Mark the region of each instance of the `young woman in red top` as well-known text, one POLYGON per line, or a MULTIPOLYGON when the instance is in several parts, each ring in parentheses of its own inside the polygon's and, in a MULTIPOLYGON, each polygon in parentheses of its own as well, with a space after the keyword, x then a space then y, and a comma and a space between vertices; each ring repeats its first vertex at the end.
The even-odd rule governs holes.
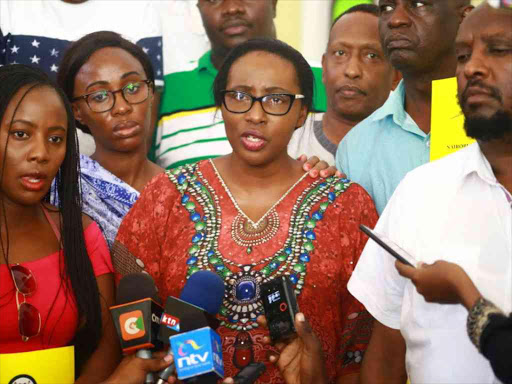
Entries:
POLYGON ((111 262, 107 245, 97 225, 81 213, 79 186, 79 165, 76 133, 72 111, 66 97, 41 71, 22 65, 8 65, 0 68, 0 311, 2 320, 0 330, 0 354, 26 352, 75 345, 76 383, 96 383, 108 377, 119 361, 119 349, 114 328, 107 308, 114 302, 114 285, 111 262), (50 187, 55 178, 57 192, 62 198, 58 206, 49 205, 50 187))

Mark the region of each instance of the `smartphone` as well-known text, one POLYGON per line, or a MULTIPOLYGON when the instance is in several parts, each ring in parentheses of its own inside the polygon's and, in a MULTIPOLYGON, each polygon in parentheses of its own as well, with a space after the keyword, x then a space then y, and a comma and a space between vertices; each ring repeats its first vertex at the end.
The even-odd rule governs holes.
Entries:
POLYGON ((271 340, 275 342, 282 340, 288 339, 296 335, 296 331, 294 321, 295 316, 299 311, 293 286, 288 276, 283 275, 261 285, 261 297, 263 301, 263 305, 271 340))
POLYGON ((248 365, 241 370, 237 375, 233 377, 235 384, 252 384, 265 372, 266 368, 264 363, 254 362, 248 365))
POLYGON ((376 232, 364 225, 360 224, 360 230, 366 234, 373 240, 390 254, 401 262, 412 267, 416 268, 417 261, 408 253, 393 242, 384 236, 376 232))

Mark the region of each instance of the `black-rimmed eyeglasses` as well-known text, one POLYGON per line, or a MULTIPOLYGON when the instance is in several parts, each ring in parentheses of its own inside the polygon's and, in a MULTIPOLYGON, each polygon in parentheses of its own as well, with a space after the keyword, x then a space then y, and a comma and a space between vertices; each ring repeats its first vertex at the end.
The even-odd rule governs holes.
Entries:
POLYGON ((114 91, 105 90, 101 90, 73 98, 72 102, 84 99, 92 112, 105 112, 111 110, 114 106, 116 101, 115 96, 116 93, 121 92, 125 101, 130 104, 138 104, 143 102, 148 99, 149 94, 150 84, 152 84, 152 80, 143 80, 135 82, 131 82, 127 84, 122 88, 114 91))
POLYGON ((279 116, 286 115, 290 110, 295 99, 302 99, 306 96, 299 94, 275 93, 266 95, 259 97, 255 97, 245 92, 232 90, 222 90, 223 103, 225 107, 229 112, 236 113, 243 113, 247 112, 251 109, 255 102, 260 102, 262 108, 267 114, 279 116))

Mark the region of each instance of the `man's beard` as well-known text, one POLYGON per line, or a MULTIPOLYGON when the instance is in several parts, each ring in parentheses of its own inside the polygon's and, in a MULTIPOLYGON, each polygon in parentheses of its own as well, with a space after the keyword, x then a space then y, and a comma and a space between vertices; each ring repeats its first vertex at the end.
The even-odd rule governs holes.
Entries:
POLYGON ((495 98, 503 108, 503 98, 501 92, 497 88, 487 85, 482 81, 477 79, 468 82, 462 94, 458 95, 459 104, 465 113, 465 123, 464 128, 468 136, 477 140, 486 142, 491 140, 502 139, 507 135, 512 135, 512 114, 502 109, 499 110, 489 117, 475 115, 471 117, 471 113, 467 109, 467 95, 468 89, 472 86, 477 86, 488 91, 491 97, 495 98))
POLYGON ((512 135, 512 115, 502 110, 500 110, 490 117, 483 117, 479 116, 471 117, 466 117, 465 122, 465 131, 468 136, 477 140, 485 142, 492 140, 499 140, 508 135, 512 135))

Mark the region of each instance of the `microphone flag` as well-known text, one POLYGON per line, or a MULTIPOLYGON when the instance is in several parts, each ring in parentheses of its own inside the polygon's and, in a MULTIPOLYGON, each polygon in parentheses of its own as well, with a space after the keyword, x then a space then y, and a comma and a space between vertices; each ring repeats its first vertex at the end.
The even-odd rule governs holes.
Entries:
POLYGON ((140 349, 146 349, 161 348, 162 344, 157 337, 160 325, 160 319, 164 308, 150 298, 146 298, 141 300, 115 306, 110 308, 123 353, 127 354, 140 349))
POLYGON ((221 337, 209 327, 205 327, 192 331, 183 333, 170 337, 170 342, 174 357, 177 376, 181 380, 199 376, 203 379, 210 378, 224 378, 224 370, 222 356, 221 337))

